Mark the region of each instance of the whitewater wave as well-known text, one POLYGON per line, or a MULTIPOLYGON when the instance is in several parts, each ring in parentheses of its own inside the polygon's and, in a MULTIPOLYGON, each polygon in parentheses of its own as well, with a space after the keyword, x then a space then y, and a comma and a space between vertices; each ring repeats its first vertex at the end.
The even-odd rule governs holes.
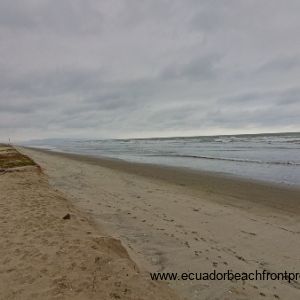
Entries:
POLYGON ((192 155, 170 154, 166 155, 162 154, 157 154, 153 155, 148 155, 150 156, 169 157, 187 158, 198 159, 217 160, 225 161, 238 162, 253 163, 258 164, 277 165, 287 165, 300 166, 300 162, 288 161, 264 161, 258 160, 244 159, 234 158, 216 157, 204 156, 192 155))

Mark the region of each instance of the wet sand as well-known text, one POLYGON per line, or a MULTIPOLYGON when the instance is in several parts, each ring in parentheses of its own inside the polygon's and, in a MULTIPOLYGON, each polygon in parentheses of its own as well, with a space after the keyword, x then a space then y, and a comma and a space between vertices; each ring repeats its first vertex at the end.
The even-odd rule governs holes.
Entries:
MULTIPOLYGON (((141 269, 152 271, 188 272, 210 272, 215 269, 220 272, 230 269, 236 272, 249 272, 266 270, 270 272, 299 272, 300 262, 299 248, 300 244, 300 192, 298 188, 291 188, 226 177, 205 172, 197 172, 183 169, 130 163, 118 160, 102 159, 72 154, 55 153, 42 150, 23 149, 23 151, 35 160, 49 177, 51 185, 72 198, 75 206, 87 213, 96 222, 101 225, 108 234, 120 239, 141 269)), ((300 295, 300 283, 280 281, 251 281, 241 282, 219 281, 174 281, 169 283, 179 294, 189 299, 297 299, 300 295)))

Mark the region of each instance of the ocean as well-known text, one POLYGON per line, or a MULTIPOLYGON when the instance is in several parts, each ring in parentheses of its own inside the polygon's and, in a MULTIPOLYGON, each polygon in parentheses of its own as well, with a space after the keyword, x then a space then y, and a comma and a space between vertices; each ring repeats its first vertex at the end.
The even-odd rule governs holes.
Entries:
POLYGON ((128 161, 173 166, 184 167, 196 170, 202 170, 220 173, 228 175, 290 185, 300 185, 300 133, 280 133, 274 134, 233 135, 219 136, 206 136, 184 137, 137 139, 86 140, 54 139, 32 141, 25 144, 28 146, 46 148, 55 151, 83 154, 99 157, 106 157, 122 159, 128 161))

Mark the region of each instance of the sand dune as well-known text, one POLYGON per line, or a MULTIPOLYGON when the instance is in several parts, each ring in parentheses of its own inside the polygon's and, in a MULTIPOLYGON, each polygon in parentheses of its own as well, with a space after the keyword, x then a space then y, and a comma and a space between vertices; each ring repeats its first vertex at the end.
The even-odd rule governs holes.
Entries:
POLYGON ((49 187, 47 176, 43 174, 37 166, 32 165, 25 167, 15 167, 4 169, 0 172, 0 271, 0 299, 6 300, 13 299, 132 299, 176 299, 175 295, 165 285, 150 281, 146 274, 142 273, 131 259, 120 241, 106 234, 83 213, 78 210, 65 195, 49 187))

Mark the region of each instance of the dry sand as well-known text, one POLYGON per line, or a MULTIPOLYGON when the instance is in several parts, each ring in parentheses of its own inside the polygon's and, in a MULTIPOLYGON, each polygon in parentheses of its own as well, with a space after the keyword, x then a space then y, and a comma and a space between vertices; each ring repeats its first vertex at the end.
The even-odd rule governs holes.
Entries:
MULTIPOLYGON (((266 270, 272 272, 299 272, 300 262, 300 224, 299 220, 300 206, 300 194, 299 190, 212 175, 208 173, 199 173, 180 169, 128 163, 120 161, 93 158, 77 155, 53 153, 39 150, 23 149, 23 151, 35 160, 49 177, 51 185, 65 194, 71 195, 75 206, 85 212, 108 233, 120 239, 127 248, 130 254, 142 269, 153 271, 188 272, 210 272, 215 269, 221 272, 230 269, 236 272, 249 272, 266 270)), ((300 299, 300 283, 281 281, 248 281, 244 282, 218 281, 174 281, 169 283, 180 295, 190 299, 300 299)))
POLYGON ((32 166, 32 161, 19 155, 9 148, 0 145, 0 158, 2 166, 10 158, 10 168, 0 168, 0 300, 21 299, 19 300, 32 299, 124 299, 162 299, 177 299, 174 293, 165 285, 150 281, 147 274, 140 272, 137 266, 131 259, 119 240, 108 235, 83 212, 79 211, 65 195, 49 186, 47 176, 42 173, 38 166, 32 166), (28 166, 15 168, 12 164, 13 160, 18 167, 22 161, 28 166), (71 218, 63 219, 68 213, 71 218))

